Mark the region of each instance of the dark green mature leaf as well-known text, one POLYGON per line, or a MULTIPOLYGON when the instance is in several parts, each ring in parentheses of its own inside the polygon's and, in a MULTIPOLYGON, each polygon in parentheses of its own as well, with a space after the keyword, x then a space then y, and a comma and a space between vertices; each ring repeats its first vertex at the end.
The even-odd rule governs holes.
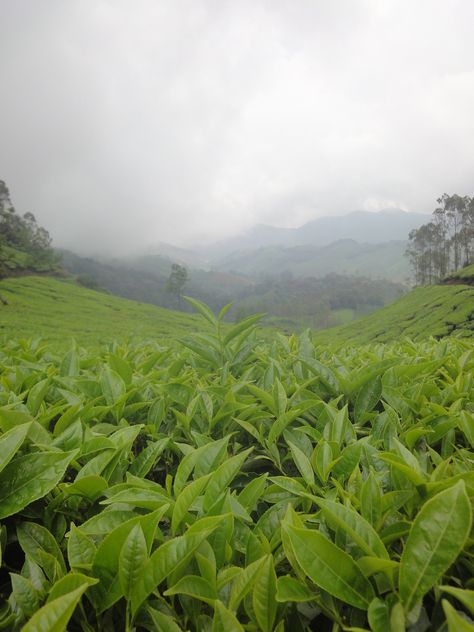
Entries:
POLYGON ((45 604, 41 609, 37 611, 23 628, 21 632, 64 632, 71 617, 84 592, 86 591, 90 584, 86 582, 71 592, 45 604))
POLYGON ((16 603, 22 611, 26 617, 31 617, 38 609, 40 604, 38 591, 36 591, 31 581, 21 575, 14 573, 10 573, 10 575, 12 586, 12 594, 16 603))
POLYGON ((462 550, 469 535, 472 523, 471 505, 465 489, 465 482, 461 480, 450 488, 441 492, 426 502, 415 518, 401 557, 399 585, 401 599, 408 612, 430 589, 442 576, 456 559, 462 550))
POLYGON ((299 565, 308 577, 317 585, 325 590, 330 594, 349 604, 361 609, 367 609, 374 596, 373 588, 351 557, 331 542, 319 532, 294 527, 286 524, 284 528, 287 533, 296 559, 299 565))
POLYGON ((14 514, 23 509, 30 503, 43 497, 55 487, 61 480, 69 464, 77 453, 77 450, 70 452, 32 453, 13 459, 0 474, 0 519, 14 514))
POLYGON ((322 513, 330 525, 344 530, 351 539, 363 550, 366 555, 388 559, 388 553, 382 541, 373 527, 361 516, 353 509, 336 502, 318 498, 317 502, 322 509, 322 513))
POLYGON ((38 524, 31 522, 23 522, 17 528, 17 534, 19 543, 26 555, 27 555, 47 572, 48 576, 53 580, 55 567, 62 574, 66 574, 66 567, 62 553, 53 535, 44 527, 38 524))
POLYGON ((212 605, 217 598, 217 593, 215 589, 209 581, 202 577, 194 575, 187 575, 179 580, 178 582, 164 593, 167 596, 171 596, 177 594, 184 594, 203 601, 211 605, 212 605))
POLYGON ((6 467, 22 444, 31 426, 31 423, 25 423, 11 429, 1 436, 0 441, 0 472, 6 467))
POLYGON ((67 547, 68 561, 71 569, 90 569, 92 566, 93 560, 96 553, 96 547, 93 540, 89 536, 72 524, 69 534, 67 547))

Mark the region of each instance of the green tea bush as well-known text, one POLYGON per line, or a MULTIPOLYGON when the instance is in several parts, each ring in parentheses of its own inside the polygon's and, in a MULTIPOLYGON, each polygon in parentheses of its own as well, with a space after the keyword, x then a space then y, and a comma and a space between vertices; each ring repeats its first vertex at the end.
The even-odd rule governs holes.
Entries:
POLYGON ((192 302, 206 323, 202 331, 166 348, 158 344, 110 345, 96 354, 74 346, 64 355, 40 341, 10 342, 0 352, 0 459, 1 629, 32 631, 158 630, 235 631, 371 630, 375 631, 474 630, 473 550, 472 529, 474 418, 474 345, 468 339, 344 348, 313 344, 309 332, 288 338, 276 333, 260 341, 254 328, 258 315, 229 328, 204 305, 192 302))

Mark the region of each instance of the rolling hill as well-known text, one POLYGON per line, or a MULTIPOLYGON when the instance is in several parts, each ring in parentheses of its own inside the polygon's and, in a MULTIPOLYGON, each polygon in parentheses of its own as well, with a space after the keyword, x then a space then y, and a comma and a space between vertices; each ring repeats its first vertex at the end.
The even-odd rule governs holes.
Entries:
POLYGON ((279 274, 289 272, 296 277, 321 277, 330 273, 360 275, 375 278, 386 278, 393 281, 404 282, 410 273, 408 261, 404 256, 406 241, 392 241, 384 243, 359 243, 352 239, 342 239, 334 243, 320 247, 307 245, 290 247, 274 246, 230 254, 214 263, 215 269, 256 277, 279 274))
POLYGON ((440 284, 416 288, 396 301, 359 320, 317 334, 316 338, 321 341, 361 344, 390 342, 405 337, 420 341, 431 336, 438 339, 448 336, 473 339, 474 335, 474 287, 463 284, 444 285, 440 284))
POLYGON ((6 279, 0 282, 0 294, 8 301, 8 305, 0 304, 0 339, 40 337, 63 346, 69 346, 72 337, 81 345, 93 346, 114 341, 137 340, 160 340, 173 338, 194 331, 197 321, 195 316, 125 299, 80 287, 71 282, 47 277, 24 277, 6 279))

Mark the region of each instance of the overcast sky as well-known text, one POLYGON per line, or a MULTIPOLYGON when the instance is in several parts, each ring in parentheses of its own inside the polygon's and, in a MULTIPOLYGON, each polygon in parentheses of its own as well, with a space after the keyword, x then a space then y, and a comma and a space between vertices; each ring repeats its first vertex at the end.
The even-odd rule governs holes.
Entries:
POLYGON ((17 210, 34 212, 39 222, 49 229, 56 244, 94 251, 106 240, 109 248, 131 248, 159 241, 185 242, 222 237, 261 222, 292 227, 317 216, 390 207, 430 213, 442 192, 474 195, 474 0, 0 0, 0 179, 7 181, 17 210))

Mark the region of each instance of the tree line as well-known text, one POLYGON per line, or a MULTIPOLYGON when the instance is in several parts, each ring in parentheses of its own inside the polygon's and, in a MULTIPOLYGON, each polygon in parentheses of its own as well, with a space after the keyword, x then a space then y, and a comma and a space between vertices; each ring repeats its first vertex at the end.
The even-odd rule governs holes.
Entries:
POLYGON ((8 188, 4 181, 0 180, 0 277, 9 275, 17 268, 30 268, 37 271, 48 271, 56 267, 59 260, 51 245, 51 239, 48 230, 37 224, 35 216, 29 211, 20 216, 12 205, 8 188))
POLYGON ((469 196, 449 195, 445 193, 437 200, 438 206, 433 212, 431 221, 417 229, 413 229, 409 234, 409 241, 406 251, 406 255, 409 259, 413 271, 415 283, 419 285, 431 284, 473 262, 474 248, 474 198, 469 196))

